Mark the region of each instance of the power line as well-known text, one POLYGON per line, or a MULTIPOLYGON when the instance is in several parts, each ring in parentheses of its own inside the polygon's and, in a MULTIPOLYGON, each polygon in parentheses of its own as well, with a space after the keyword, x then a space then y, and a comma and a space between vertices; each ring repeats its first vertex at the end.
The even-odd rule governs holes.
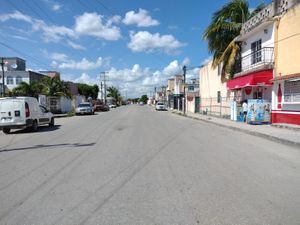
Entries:
POLYGON ((27 58, 29 58, 34 61, 41 65, 46 66, 46 68, 48 71, 49 69, 47 69, 48 68, 48 65, 37 59, 19 50, 18 50, 15 48, 1 41, 0 40, 0 44, 5 47, 17 53, 26 57, 27 58))

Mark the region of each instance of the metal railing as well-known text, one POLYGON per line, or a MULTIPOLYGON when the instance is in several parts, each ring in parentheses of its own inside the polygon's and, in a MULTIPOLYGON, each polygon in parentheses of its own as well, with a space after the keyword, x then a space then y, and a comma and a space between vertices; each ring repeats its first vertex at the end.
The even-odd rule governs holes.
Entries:
POLYGON ((219 98, 215 97, 216 98, 201 98, 200 101, 200 109, 199 111, 201 114, 215 116, 229 119, 230 117, 231 110, 230 106, 231 104, 232 98, 228 97, 223 97, 219 98))
POLYGON ((241 58, 235 70, 235 74, 248 71, 250 70, 254 70, 256 68, 260 68, 269 67, 267 68, 273 67, 274 61, 274 48, 272 47, 265 47, 260 50, 253 52, 241 58))

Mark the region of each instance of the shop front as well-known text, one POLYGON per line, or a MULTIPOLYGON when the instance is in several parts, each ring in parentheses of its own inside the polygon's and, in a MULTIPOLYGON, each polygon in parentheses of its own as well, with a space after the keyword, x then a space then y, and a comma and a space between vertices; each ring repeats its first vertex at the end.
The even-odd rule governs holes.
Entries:
POLYGON ((270 123, 270 116, 272 93, 272 85, 271 81, 273 77, 273 70, 264 70, 260 71, 245 74, 247 75, 237 77, 231 80, 227 81, 227 88, 234 92, 234 100, 231 105, 231 119, 237 121, 243 121, 242 103, 246 100, 248 104, 248 115, 247 122, 255 124, 266 123, 270 123))
POLYGON ((274 84, 273 87, 272 118, 272 123, 282 123, 289 124, 300 125, 300 74, 295 74, 291 75, 282 76, 278 77, 273 80, 274 84))

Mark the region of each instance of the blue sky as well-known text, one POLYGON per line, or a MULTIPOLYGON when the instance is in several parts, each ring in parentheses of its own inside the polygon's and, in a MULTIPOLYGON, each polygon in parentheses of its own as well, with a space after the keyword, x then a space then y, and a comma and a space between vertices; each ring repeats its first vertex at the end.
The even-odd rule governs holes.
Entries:
MULTIPOLYGON (((36 70, 55 70, 61 72, 62 79, 88 83, 99 83, 97 77, 101 72, 106 71, 109 77, 110 84, 119 87, 123 95, 132 97, 147 94, 156 86, 162 86, 169 77, 181 72, 182 65, 199 66, 210 57, 207 48, 207 43, 202 40, 202 34, 205 28, 210 22, 212 14, 228 1, 222 0, 205 1, 195 0, 175 0, 171 1, 153 0, 67 0, 63 1, 55 0, 8 0, 1 2, 0 15, 0 24, 1 56, 17 56, 23 58, 27 61, 27 69, 36 70)), ((251 8, 255 8, 259 3, 271 1, 253 0, 249 2, 251 8)), ((197 76, 198 70, 188 70, 189 77, 197 76)))

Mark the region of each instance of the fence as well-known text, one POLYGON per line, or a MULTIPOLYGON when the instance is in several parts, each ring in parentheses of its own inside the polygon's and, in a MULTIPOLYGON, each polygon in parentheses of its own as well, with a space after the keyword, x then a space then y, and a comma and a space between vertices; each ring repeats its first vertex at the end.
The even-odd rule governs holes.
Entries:
POLYGON ((231 103, 232 99, 227 97, 221 97, 219 98, 201 98, 200 108, 200 112, 201 114, 217 116, 230 119, 231 107, 231 103))

